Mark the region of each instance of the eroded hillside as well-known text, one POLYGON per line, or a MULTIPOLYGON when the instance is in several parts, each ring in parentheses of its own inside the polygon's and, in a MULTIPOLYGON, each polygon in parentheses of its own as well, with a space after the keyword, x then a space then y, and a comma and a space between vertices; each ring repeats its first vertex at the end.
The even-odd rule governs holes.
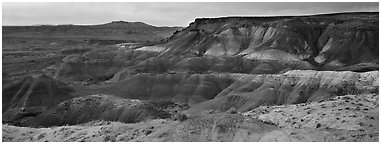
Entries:
MULTIPOLYGON (((311 16, 198 18, 186 28, 176 32, 170 37, 155 45, 148 45, 140 43, 124 43, 113 45, 94 45, 94 47, 75 47, 65 48, 51 56, 56 62, 42 64, 38 75, 22 78, 12 75, 3 79, 3 130, 3 141, 378 141, 379 110, 378 101, 379 80, 378 61, 378 13, 341 13, 311 16)), ((97 27, 123 32, 129 29, 143 28, 150 32, 151 26, 140 23, 114 22, 97 27)), ((5 74, 11 71, 20 71, 21 75, 34 75, 34 73, 11 68, 7 68, 5 74)), ((65 26, 69 32, 73 32, 72 26, 65 26)), ((40 31, 51 31, 51 27, 40 31)), ((13 55, 7 55, 12 61, 13 55)))
POLYGON ((237 17, 215 18, 201 18, 192 23, 186 28, 176 33, 170 38, 169 42, 159 46, 163 47, 161 55, 167 55, 176 54, 199 56, 207 55, 220 56, 234 56, 238 55, 251 60, 274 60, 292 62, 298 62, 305 61, 323 70, 334 70, 343 67, 360 63, 378 63, 378 13, 347 13, 345 14, 339 14, 308 16, 292 17, 269 17, 255 18, 237 17))

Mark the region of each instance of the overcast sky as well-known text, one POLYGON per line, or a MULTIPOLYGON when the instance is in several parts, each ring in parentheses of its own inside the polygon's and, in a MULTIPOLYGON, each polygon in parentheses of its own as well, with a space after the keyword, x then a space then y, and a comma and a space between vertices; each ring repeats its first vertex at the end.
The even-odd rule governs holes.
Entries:
POLYGON ((291 2, 287 3, 259 3, 257 2, 245 3, 159 3, 145 2, 147 3, 135 3, 131 2, 127 3, 72 3, 67 2, 63 3, 2 3, 2 25, 24 25, 47 24, 99 24, 117 20, 130 21, 138 21, 157 26, 186 26, 196 18, 203 17, 239 16, 253 16, 276 15, 299 15, 338 12, 361 11, 378 11, 379 8, 378 3, 302 3, 291 2))

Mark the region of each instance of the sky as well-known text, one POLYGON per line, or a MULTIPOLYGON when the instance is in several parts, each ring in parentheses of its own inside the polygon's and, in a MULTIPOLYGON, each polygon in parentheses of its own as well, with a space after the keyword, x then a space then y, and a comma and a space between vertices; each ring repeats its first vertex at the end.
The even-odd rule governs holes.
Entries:
POLYGON ((210 17, 241 16, 269 16, 292 15, 300 15, 317 14, 337 12, 372 11, 379 11, 379 4, 376 2, 369 2, 365 3, 359 2, 342 3, 338 2, 326 2, 322 3, 312 2, 300 3, 302 2, 272 2, 268 3, 262 2, 244 2, 236 3, 228 2, 210 3, 199 2, 177 3, 161 2, 157 3, 149 2, 140 3, 134 2, 105 3, 99 2, 98 3, 92 2, 82 3, 72 2, 55 2, 51 3, 45 2, 34 3, 20 2, 2 2, 2 25, 15 25, 60 24, 101 24, 120 20, 132 22, 142 22, 157 26, 188 26, 195 18, 210 17))

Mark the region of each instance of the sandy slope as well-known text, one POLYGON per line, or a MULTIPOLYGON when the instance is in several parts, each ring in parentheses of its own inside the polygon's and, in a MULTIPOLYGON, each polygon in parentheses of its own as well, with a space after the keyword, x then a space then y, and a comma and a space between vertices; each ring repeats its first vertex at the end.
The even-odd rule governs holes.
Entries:
MULTIPOLYGON (((83 125, 55 127, 51 128, 31 128, 3 125, 3 141, 84 141, 261 141, 273 141, 274 137, 265 136, 272 132, 276 127, 268 125, 256 121, 241 119, 244 117, 237 115, 228 115, 226 119, 215 119, 210 117, 206 118, 189 119, 188 121, 182 122, 161 119, 152 121, 133 124, 125 124, 117 122, 106 122, 102 121, 92 122, 83 125), (230 123, 234 121, 235 123, 230 123)), ((287 136, 282 136, 289 140, 287 136)))
POLYGON ((326 100, 322 100, 318 102, 314 102, 294 105, 266 106, 259 107, 243 114, 244 115, 250 116, 266 123, 270 123, 286 129, 314 129, 319 131, 335 133, 339 141, 378 141, 379 123, 379 94, 366 94, 364 95, 352 95, 340 96, 326 100))

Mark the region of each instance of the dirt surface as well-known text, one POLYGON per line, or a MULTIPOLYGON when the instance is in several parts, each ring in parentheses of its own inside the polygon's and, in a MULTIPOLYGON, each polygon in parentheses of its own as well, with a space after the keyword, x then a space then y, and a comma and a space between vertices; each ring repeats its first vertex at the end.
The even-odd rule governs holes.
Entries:
POLYGON ((191 118, 183 122, 172 121, 161 119, 141 123, 131 124, 126 124, 114 122, 91 122, 87 124, 74 126, 67 126, 47 128, 41 128, 37 129, 33 128, 25 128, 3 125, 3 141, 86 141, 130 141, 134 142, 145 141, 157 142, 184 141, 298 141, 287 134, 275 127, 248 119, 238 115, 227 115, 223 116, 221 115, 214 118, 207 117, 205 118, 191 118))
POLYGON ((26 128, 3 125, 3 141, 136 141, 134 142, 141 141, 231 141, 235 139, 235 141, 253 141, 260 140, 263 135, 267 132, 277 129, 273 126, 263 124, 250 120, 238 115, 213 115, 216 117, 190 118, 183 122, 160 119, 146 122, 131 124, 126 124, 115 122, 90 122, 86 124, 73 126, 67 126, 47 128, 26 128))
MULTIPOLYGON (((327 141, 378 141, 378 113, 375 113, 377 107, 378 112, 378 104, 374 105, 379 95, 365 95, 357 97, 363 97, 365 98, 355 99, 356 96, 344 96, 322 102, 316 102, 309 104, 304 104, 298 109, 298 113, 295 113, 294 108, 300 105, 261 107, 249 112, 238 114, 224 114, 226 113, 204 115, 195 117, 190 117, 183 122, 166 119, 159 119, 143 122, 131 124, 126 124, 117 122, 95 121, 79 125, 42 128, 17 127, 8 125, 3 125, 3 141, 96 141, 100 142, 105 141, 123 141, 138 142, 142 141, 157 142, 186 141, 223 141, 280 142, 295 142, 302 141, 306 142, 327 141), (369 101, 363 108, 369 108, 369 113, 361 115, 357 118, 347 114, 357 110, 348 110, 351 112, 345 112, 345 110, 338 110, 335 117, 340 117, 348 122, 330 123, 336 119, 326 119, 324 117, 316 117, 312 120, 305 117, 311 117, 315 115, 323 113, 326 109, 316 105, 323 104, 342 103, 347 97, 350 102, 363 101, 369 101), (290 122, 283 122, 288 117, 296 117, 294 121, 305 118, 305 122, 297 122, 296 127, 290 122), (305 114, 307 107, 315 108, 315 110, 309 114, 305 114), (355 123, 354 127, 345 127, 355 123), (271 114, 272 119, 266 116, 271 114), (278 114, 282 110, 283 114, 278 114), (321 125, 316 128, 319 123, 321 125)), ((336 107, 345 109, 345 104, 338 104, 336 107)), ((327 110, 326 114, 331 113, 327 110)))
POLYGON ((263 122, 275 125, 284 129, 309 129, 320 130, 324 132, 330 132, 336 134, 329 138, 329 140, 348 141, 378 141, 379 137, 379 94, 366 94, 364 95, 350 95, 340 96, 317 102, 313 102, 294 105, 268 106, 262 106, 248 112, 243 113, 243 114, 259 120, 263 122))

